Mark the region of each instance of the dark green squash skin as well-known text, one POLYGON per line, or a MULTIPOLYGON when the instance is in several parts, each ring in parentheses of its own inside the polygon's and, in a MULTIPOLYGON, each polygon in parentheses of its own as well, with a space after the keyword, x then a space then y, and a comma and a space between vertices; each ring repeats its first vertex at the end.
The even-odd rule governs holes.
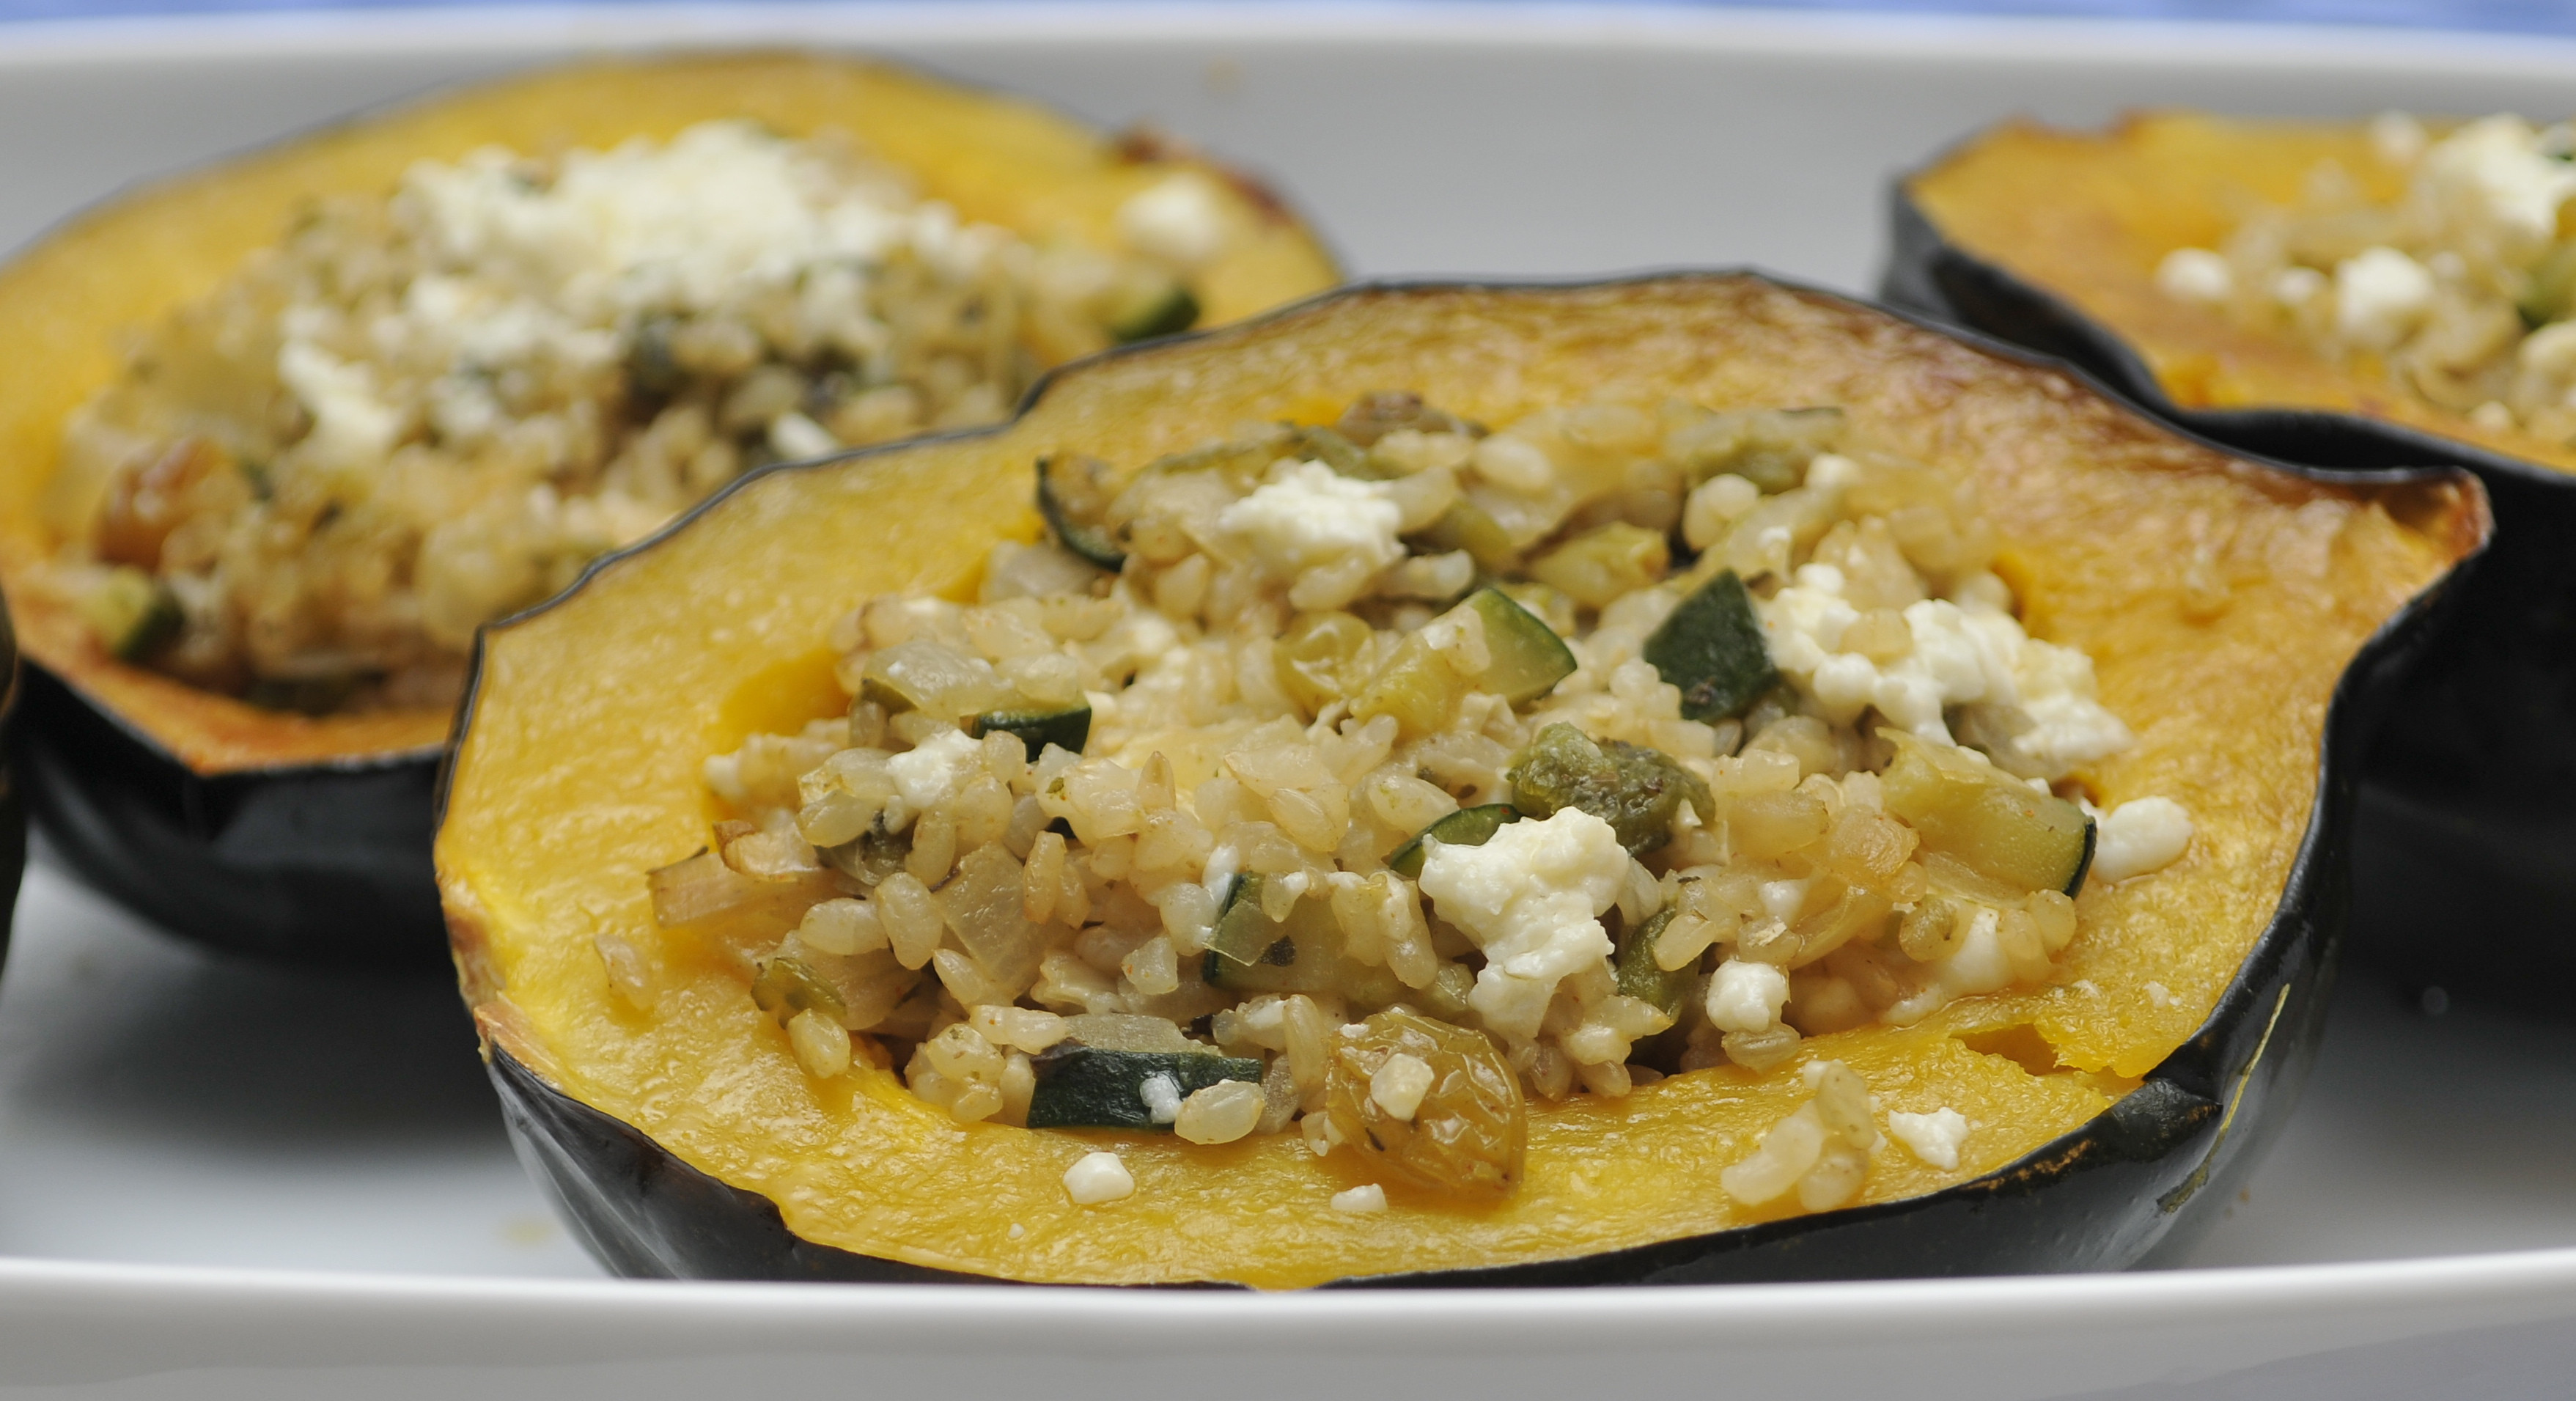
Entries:
POLYGON ((28 667, 14 754, 29 809, 52 848, 87 884, 174 933, 222 950, 300 964, 432 974, 449 967, 430 851, 438 757, 430 752, 205 777, 42 668, 28 667))
MULTIPOLYGON (((2336 686, 2324 727, 2315 804, 2274 916, 2202 1027, 2105 1113, 1998 1171, 1928 1195, 1561 1260, 1349 1278, 1322 1288, 1549 1287, 1607 1284, 1692 1284, 2043 1273, 2117 1269, 2186 1247, 2212 1227, 2286 1117, 2314 1060, 2350 901, 2356 760, 2474 573, 2475 554, 2392 617, 2359 652, 2336 686)), ((487 1065, 516 1151, 592 1254, 614 1274, 645 1278, 992 1284, 1006 1281, 875 1258, 808 1241, 789 1231, 773 1201, 694 1169, 639 1130, 558 1090, 499 1048, 487 1045, 487 1065)), ((2065 368, 2051 359, 1902 310, 1894 314, 2006 359, 2065 368)), ((2283 473, 2331 482, 2456 478, 2445 470, 2357 473, 2255 460, 2283 473)), ((1324 298, 1418 284, 1361 284, 1324 298)), ((471 722, 477 685, 469 681, 464 723, 471 722)), ((1809 294, 1835 296, 1778 279, 1765 279, 1809 294)))
POLYGON ((1909 196, 1903 177, 1891 188, 1892 254, 1880 291, 1889 303, 2071 362, 2149 414, 2234 450, 2325 469, 2384 475, 2443 465, 2473 472, 2490 495, 2496 532, 2481 563, 2462 583, 2457 615, 2394 700, 2392 723, 2362 761, 2354 853, 2357 915, 2349 934, 2354 961, 2416 987, 2432 983, 2562 1017, 2565 1002, 2550 992, 2576 968, 2576 788, 2576 549, 2576 476, 2401 425, 2341 413, 2296 409, 2183 409, 2171 401, 2135 349, 2062 298, 1954 245, 1909 196))
POLYGON ((15 904, 25 865, 27 841, 24 804, 13 762, 14 713, 21 697, 21 666, 4 600, 0 602, 0 963, 4 963, 9 945, 15 904))

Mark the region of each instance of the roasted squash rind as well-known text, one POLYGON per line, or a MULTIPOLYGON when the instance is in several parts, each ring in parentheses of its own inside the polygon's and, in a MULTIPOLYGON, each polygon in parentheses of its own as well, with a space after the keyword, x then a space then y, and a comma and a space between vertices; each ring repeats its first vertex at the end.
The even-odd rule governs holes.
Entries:
POLYGON ((364 118, 121 198, 73 220, 0 270, 0 316, 13 330, 0 372, 0 583, 10 589, 27 658, 39 674, 28 716, 31 806, 70 864, 91 881, 167 927, 221 947, 313 963, 437 967, 441 934, 426 848, 437 760, 455 718, 445 709, 314 717, 264 710, 116 660, 100 647, 77 608, 42 589, 34 569, 55 547, 40 510, 66 416, 116 373, 115 336, 211 289, 251 251, 274 242, 300 203, 321 195, 389 189, 414 159, 456 157, 480 145, 611 144, 635 134, 667 136, 701 119, 745 115, 795 135, 829 124, 851 131, 972 219, 1105 236, 1121 200, 1179 164, 1209 170, 1252 210, 1255 233, 1198 275, 1203 312, 1213 325, 1315 291, 1337 280, 1328 252, 1275 197, 1237 174, 1165 147, 1128 149, 1023 100, 963 88, 882 64, 803 55, 756 53, 598 62, 514 78, 364 118))
POLYGON ((2446 628, 2392 705, 2409 718, 2386 735, 2363 766, 2356 838, 2357 897, 2353 957, 2408 982, 2468 990, 2559 1014, 2546 972, 2576 975, 2576 871, 2560 855, 2576 842, 2576 554, 2576 449, 2477 425, 2362 381, 2294 346, 2167 297, 2152 285, 2156 260, 2176 246, 2216 244, 2233 221, 2231 202, 2249 195, 2286 202, 2314 163, 2331 158, 2360 173, 2375 168, 2360 125, 2230 120, 2189 113, 2146 113, 2094 134, 2007 123, 1898 182, 1891 195, 1893 253, 1881 290, 1891 302, 2069 360, 2154 414, 2239 449, 2318 467, 2368 472, 2448 464, 2475 472, 2492 498, 2497 539, 2461 588, 2456 625, 2446 628))

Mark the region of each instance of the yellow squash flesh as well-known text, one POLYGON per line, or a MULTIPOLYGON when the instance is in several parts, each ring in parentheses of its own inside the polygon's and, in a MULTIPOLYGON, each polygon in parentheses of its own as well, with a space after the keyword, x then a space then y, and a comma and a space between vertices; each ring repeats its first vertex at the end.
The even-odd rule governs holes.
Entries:
POLYGON ((2376 203, 2403 194, 2405 174, 2378 157, 2363 126, 2229 119, 2184 111, 2135 115, 2104 133, 2066 132, 2024 122, 1998 126, 1906 183, 1908 195, 1955 246, 2067 301, 2135 349, 2173 404, 2186 409, 2303 408, 2350 413, 2409 426, 2525 460, 2576 472, 2576 448, 2515 429, 2490 429, 2403 392, 2366 364, 2350 369, 2325 360, 2292 339, 2238 324, 2222 311, 2180 300, 2157 290, 2153 275, 2165 255, 2181 247, 2216 248, 2256 207, 2295 204, 2304 181, 2321 162, 2333 161, 2376 203))
POLYGON ((2175 440, 2054 372, 2004 360, 1859 306, 1742 277, 1704 276, 1566 290, 1367 289, 1167 347, 1093 362, 1055 380, 1023 419, 987 435, 911 445, 749 480, 666 539, 617 560, 556 606, 490 633, 436 854, 463 984, 485 1038, 573 1097, 639 1128, 691 1165, 774 1200, 796 1235, 866 1255, 1018 1279, 1093 1282, 1216 1280, 1289 1288, 1355 1275, 1562 1259, 1764 1220, 1730 1203, 1717 1176, 1806 1095, 1793 1064, 1760 1077, 1732 1068, 1677 1075, 1625 1098, 1534 1110, 1525 1184, 1501 1205, 1466 1208, 1391 1187, 1385 1216, 1333 1212, 1331 1194, 1363 1180, 1351 1154, 1317 1160, 1294 1134, 1207 1148, 1158 1134, 1070 1133, 956 1125, 880 1068, 813 1083, 728 963, 653 925, 643 873, 703 847, 711 814, 699 762, 753 730, 788 728, 837 704, 823 640, 835 616, 874 592, 969 590, 995 540, 1036 536, 1031 464, 1053 452, 1133 465, 1205 442, 1246 420, 1328 421, 1361 392, 1402 387, 1489 423, 1607 396, 1717 406, 1842 404, 1864 433, 1978 485, 2033 632, 2095 657, 2104 701, 2138 730, 2137 744, 2082 776, 2102 803, 2161 793, 2188 807, 2200 833, 2182 862, 2153 878, 2085 891, 2065 986, 1968 999, 1911 1029, 1877 1027, 1813 1038, 1799 1058, 1837 1057, 1865 1076, 1887 1112, 1955 1108, 1977 1123, 1955 1172, 1892 1149, 1874 1160, 1865 1200, 1909 1197, 1995 1169, 2094 1117, 2200 1025, 2273 915, 2311 809, 2328 696, 2363 640, 2481 538, 2481 502, 2453 487, 2345 488, 2290 478, 2175 440), (1138 1191, 1109 1207, 1071 1206, 1059 1179, 1077 1156, 1104 1145, 1125 1155, 1138 1191), (593 938, 606 931, 652 952, 659 1002, 642 1013, 612 992, 593 938), (2195 561, 2220 595, 2186 587, 2195 561))
POLYGON ((196 772, 207 774, 428 749, 447 738, 454 717, 445 709, 310 718, 264 710, 113 660, 75 608, 46 589, 35 568, 59 545, 39 509, 56 465, 63 419, 118 373, 117 337, 209 292, 255 251, 278 241, 300 207, 319 197, 389 192, 415 160, 451 160, 491 143, 521 150, 610 146, 634 136, 666 138, 701 120, 749 116, 793 137, 835 127, 916 176, 925 195, 950 202, 962 215, 1040 236, 1059 233, 1108 244, 1119 203, 1175 169, 1193 163, 1220 177, 1249 235, 1194 279, 1208 324, 1231 320, 1320 290, 1339 280, 1329 256, 1312 235, 1256 189, 1201 161, 1127 160, 1109 139, 1028 102, 946 83, 883 64, 778 53, 599 63, 514 78, 339 126, 221 166, 153 186, 74 219, 0 272, 0 516, 0 572, 27 657, 142 730, 196 772))

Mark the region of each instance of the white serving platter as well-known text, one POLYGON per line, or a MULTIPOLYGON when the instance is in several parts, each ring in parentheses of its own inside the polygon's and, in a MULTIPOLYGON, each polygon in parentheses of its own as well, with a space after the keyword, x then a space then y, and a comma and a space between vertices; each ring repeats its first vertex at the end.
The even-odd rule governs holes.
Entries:
MULTIPOLYGON (((1238 1397, 1368 1393, 1555 1397, 1602 1387, 1725 1397, 2382 1396, 2515 1397, 2566 1393, 2576 1336, 2576 1032, 2463 1005, 2435 1018, 2378 983, 2346 982, 2307 1098, 2227 1219, 2166 1269, 2094 1277, 1550 1293, 1260 1297, 916 1288, 634 1284, 601 1280, 512 1160, 453 994, 443 987, 326 979, 230 964, 170 941, 81 890, 39 853, 0 998, 0 1396, 670 1395, 1033 1390, 1064 1397, 1192 1390, 1238 1397)), ((2561 112, 2576 93, 2576 43, 2487 36, 1579 7, 793 6, 295 14, 0 26, 0 247, 126 184, 446 82, 603 47, 796 42, 872 48, 1038 95, 1106 125, 1149 119, 1279 179, 1363 275, 1564 275, 1679 264, 1747 263, 1854 291, 1875 281, 1887 177, 1977 126, 2016 112, 2087 123, 2143 103, 2351 115, 2383 107, 2561 112)))

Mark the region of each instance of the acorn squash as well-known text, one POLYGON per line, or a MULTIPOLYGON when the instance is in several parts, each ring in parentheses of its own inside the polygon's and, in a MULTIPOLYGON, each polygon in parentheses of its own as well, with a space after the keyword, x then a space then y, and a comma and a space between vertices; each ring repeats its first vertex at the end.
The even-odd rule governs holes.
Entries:
POLYGON ((20 693, 20 666, 14 633, 7 617, 4 603, 0 603, 0 962, 5 962, 19 885, 23 875, 26 853, 26 826, 24 804, 13 770, 15 715, 20 693))
POLYGON ((2153 413, 2236 448, 2321 467, 2374 470, 2454 463, 2478 474, 2493 500, 2498 540, 2463 587, 2459 625, 2447 629, 2396 704, 2419 721, 2391 728, 2365 763, 2356 846, 2361 915, 2351 931, 2354 957, 2411 983, 2467 988, 2557 1013, 2539 969, 2576 974, 2576 872, 2560 856, 2576 835, 2576 559, 2563 547, 2576 525, 2576 447, 2445 411, 2156 287, 2156 267, 2175 248, 2217 246, 2252 203, 2288 205, 2319 163, 2333 161, 2373 200, 2395 196, 2404 178, 2376 156, 2366 126, 2158 112, 2131 117, 2102 132, 2061 131, 2019 121, 1988 130, 1897 185, 1892 198, 1893 252, 1882 290, 1891 301, 2074 361, 2153 413), (2425 930, 2477 930, 2475 938, 2426 938, 2425 930))
POLYGON ((2350 748, 2392 668, 2424 634, 2427 598, 2485 536, 2482 496, 2456 473, 2355 484, 2238 459, 2154 426, 2063 372, 1853 302, 1744 275, 1709 274, 1575 287, 1359 287, 1240 326, 1099 358, 1053 376, 1009 425, 754 475, 543 608, 487 630, 447 784, 436 855, 459 974, 514 1135, 593 1252, 619 1273, 661 1276, 1255 1285, 1667 1282, 2114 1268, 2208 1216, 2294 1093, 2322 1021, 2324 980, 2342 917, 2350 748), (643 873, 703 848, 710 818, 703 757, 841 704, 826 629, 855 600, 881 591, 969 591, 995 542, 1037 536, 1033 465, 1082 457, 1132 465, 1200 444, 1244 421, 1326 422, 1359 395, 1394 386, 1491 422, 1609 394, 1725 405, 1837 404, 1892 448, 1977 484, 2031 630, 2093 656, 2104 703, 2133 720, 2139 743, 2084 774, 2099 803, 2155 791, 2185 802, 2204 836, 2156 880, 2089 887, 2065 985, 1966 998, 1919 1022, 1810 1037, 1801 1056, 1844 1061, 1899 1110, 1954 1104, 1982 1126, 1956 1170, 1882 1158, 1858 1205, 1805 1218, 1733 1206, 1718 1175, 1805 1094, 1794 1065, 1759 1074, 1729 1065, 1531 1111, 1523 1179, 1502 1200, 1471 1205, 1392 1185, 1385 1215, 1350 1216, 1327 1202, 1362 1179, 1350 1153, 1317 1158, 1292 1134, 1203 1147, 1166 1134, 963 1125, 913 1096, 883 1060, 816 1082, 720 957, 657 929, 643 873), (2160 565, 2215 518, 2232 521, 2246 552, 2223 608, 2192 607, 2160 565), (1097 1148, 1122 1153, 1137 1191, 1113 1206, 1073 1207, 1059 1178, 1097 1148), (654 953, 652 1011, 611 989, 601 936, 654 953))
MULTIPOLYGON (((36 576, 57 543, 40 507, 59 460, 65 418, 120 370, 115 338, 205 294, 320 197, 388 190, 415 160, 456 158, 494 142, 519 150, 611 146, 633 135, 664 137, 714 117, 748 117, 791 137, 831 127, 852 135, 964 216, 1035 234, 1107 239, 1123 200, 1175 170, 1199 169, 1248 230, 1183 288, 1209 323, 1227 320, 1330 286, 1337 274, 1319 242, 1258 184, 1162 142, 1112 140, 1019 99, 964 88, 884 64, 784 53, 607 61, 504 80, 347 123, 120 198, 71 221, 0 271, 0 316, 15 330, 0 362, 0 579, 11 591, 31 673, 27 774, 36 812, 71 865, 95 884, 170 928, 221 946, 323 963, 434 963, 441 937, 428 854, 436 757, 454 722, 446 706, 316 715, 264 708, 121 661, 103 648, 82 612, 36 576)), ((1179 308, 1159 305, 1134 332, 1164 331, 1179 308)))

